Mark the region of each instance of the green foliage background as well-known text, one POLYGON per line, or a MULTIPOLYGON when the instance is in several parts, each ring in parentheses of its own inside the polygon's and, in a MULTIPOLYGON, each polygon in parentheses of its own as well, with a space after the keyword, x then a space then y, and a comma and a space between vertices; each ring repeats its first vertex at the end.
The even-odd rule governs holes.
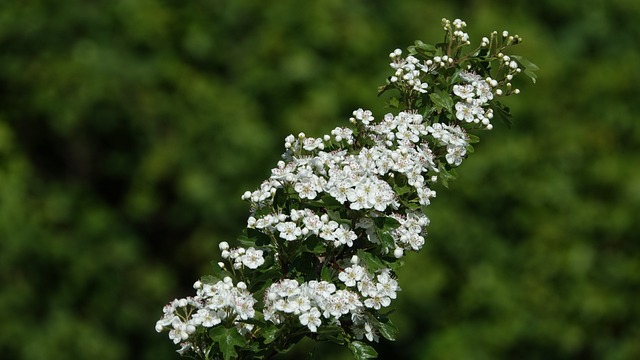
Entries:
MULTIPOLYGON (((402 287, 393 318, 402 331, 397 342, 378 345, 381 358, 421 359, 640 359, 640 166, 640 70, 640 2, 633 0, 549 0, 401 1, 327 0, 310 2, 230 0, 190 1, 146 0, 78 1, 29 0, 0 2, 0 338, 0 354, 7 359, 177 359, 172 342, 152 329, 165 302, 192 294, 192 282, 208 271, 219 241, 236 239, 249 211, 238 197, 261 182, 280 156, 284 136, 302 131, 316 137, 343 123, 357 107, 371 108, 379 118, 387 111, 375 91, 389 73, 387 54, 396 47, 406 47, 418 39, 433 43, 441 39, 440 18, 464 18, 475 43, 489 31, 507 29, 525 38, 517 51, 540 66, 538 85, 519 84, 524 94, 508 100, 516 121, 511 131, 498 124, 476 148, 476 153, 459 169, 460 179, 439 193, 431 207, 428 243, 419 255, 410 255, 398 278, 402 287)), ((320 347, 319 358, 345 357, 340 348, 320 347)), ((300 358, 310 344, 302 344, 289 358, 300 358)))

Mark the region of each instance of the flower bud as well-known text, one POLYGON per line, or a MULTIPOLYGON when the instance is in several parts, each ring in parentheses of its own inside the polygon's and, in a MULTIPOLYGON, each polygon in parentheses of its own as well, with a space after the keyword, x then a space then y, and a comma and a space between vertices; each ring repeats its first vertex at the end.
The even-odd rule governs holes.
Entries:
MULTIPOLYGON (((228 242, 224 241, 219 243, 219 249, 222 251, 227 250, 229 249, 229 245, 228 242)), ((255 222, 255 219, 254 220, 255 222)))
POLYGON ((394 251, 394 257, 399 259, 399 258, 403 257, 404 253, 404 250, 401 248, 396 248, 394 251))

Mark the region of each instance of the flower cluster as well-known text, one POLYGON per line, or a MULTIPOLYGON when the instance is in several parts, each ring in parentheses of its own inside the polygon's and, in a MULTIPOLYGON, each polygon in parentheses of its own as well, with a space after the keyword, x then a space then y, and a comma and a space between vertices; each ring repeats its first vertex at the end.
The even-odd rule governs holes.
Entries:
POLYGON ((380 271, 377 277, 367 271, 365 267, 357 265, 358 259, 355 255, 351 261, 355 263, 339 272, 338 278, 346 288, 339 289, 334 283, 316 280, 300 283, 294 279, 284 279, 272 285, 266 290, 265 296, 264 319, 279 324, 285 322, 288 313, 297 316, 300 324, 307 327, 312 332, 317 332, 319 326, 324 322, 330 324, 340 324, 340 319, 345 315, 349 314, 353 324, 351 328, 355 333, 369 334, 371 338, 377 338, 375 327, 368 321, 364 320, 365 307, 378 310, 391 304, 391 299, 396 299, 396 293, 400 288, 388 269, 380 271))
POLYGON ((163 317, 157 321, 155 328, 157 332, 169 329, 169 338, 176 344, 181 344, 182 348, 180 352, 194 351, 199 352, 199 347, 189 340, 190 336, 195 333, 198 327, 209 328, 223 323, 235 326, 240 333, 250 331, 254 326, 243 321, 254 318, 255 313, 254 306, 256 301, 248 291, 245 283, 239 282, 235 285, 230 277, 225 277, 222 281, 212 284, 203 283, 199 281, 193 284, 197 294, 193 297, 174 300, 163 308, 163 317))
POLYGON ((181 353, 208 358, 209 353, 222 354, 223 358, 266 358, 286 350, 304 336, 349 345, 357 359, 373 357, 375 349, 361 341, 377 342, 381 336, 394 341, 396 329, 382 310, 390 306, 400 288, 394 274, 407 252, 420 250, 425 244, 426 229, 430 221, 424 212, 436 195, 435 187, 455 178, 455 171, 473 150, 472 144, 479 141, 474 131, 492 129, 494 116, 508 122, 508 110, 498 101, 498 97, 520 93, 510 85, 513 77, 522 72, 534 79, 535 66, 520 57, 503 53, 507 48, 521 41, 518 36, 494 32, 474 51, 462 51, 470 42, 464 21, 444 19, 445 41, 435 46, 418 42, 409 49, 406 57, 399 48, 390 53, 392 74, 379 92, 395 91, 398 96, 389 98, 389 106, 400 110, 377 117, 369 110, 357 108, 349 119, 350 126, 337 127, 321 137, 310 137, 303 133, 286 136, 282 158, 256 190, 246 192, 240 197, 251 205, 245 231, 238 239, 242 246, 231 248, 227 242, 219 243, 222 258, 212 275, 195 284, 196 297, 172 301, 164 310, 164 316, 157 322, 156 331, 168 330, 170 339, 182 345, 181 353))
MULTIPOLYGON (((234 269, 240 269, 244 267, 251 269, 255 269, 262 265, 265 261, 263 255, 263 251, 251 247, 247 249, 240 247, 230 249, 228 242, 222 242, 218 245, 221 252, 221 257, 233 262, 232 265, 234 269)), ((224 265, 220 266, 224 268, 224 265)))

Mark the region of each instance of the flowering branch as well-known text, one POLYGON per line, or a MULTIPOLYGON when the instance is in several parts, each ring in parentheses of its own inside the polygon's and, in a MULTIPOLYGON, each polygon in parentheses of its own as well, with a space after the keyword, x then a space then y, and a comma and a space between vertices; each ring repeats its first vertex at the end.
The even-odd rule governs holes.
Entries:
POLYGON ((356 359, 376 358, 377 353, 370 343, 379 341, 380 337, 393 341, 398 331, 388 317, 388 308, 400 289, 394 274, 406 252, 421 250, 429 220, 423 212, 437 192, 432 189, 437 182, 445 185, 455 178, 455 170, 473 150, 472 144, 480 141, 471 131, 492 129, 494 116, 510 124, 509 109, 499 102, 500 97, 520 93, 512 85, 511 80, 523 72, 535 82, 536 66, 521 57, 505 54, 508 48, 521 42, 520 36, 494 32, 474 50, 464 51, 470 44, 464 21, 443 19, 444 43, 430 45, 417 41, 406 55, 399 48, 390 53, 392 74, 378 92, 394 91, 397 95, 390 98, 388 105, 399 111, 376 119, 370 110, 357 109, 350 119, 351 127, 338 127, 319 139, 304 135, 286 137, 283 158, 257 190, 244 192, 242 199, 250 203, 251 213, 237 247, 231 248, 227 241, 219 244, 223 261, 214 266, 214 273, 195 283, 196 296, 173 301, 164 307, 164 316, 156 323, 156 331, 168 330, 170 339, 181 346, 179 354, 201 359, 267 359, 287 351, 304 337, 347 345, 356 359))

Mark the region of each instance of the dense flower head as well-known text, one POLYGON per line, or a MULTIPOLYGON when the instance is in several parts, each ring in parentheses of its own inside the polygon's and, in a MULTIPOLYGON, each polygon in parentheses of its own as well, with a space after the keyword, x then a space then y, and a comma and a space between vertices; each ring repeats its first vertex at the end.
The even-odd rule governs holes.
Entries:
POLYGON ((183 343, 185 347, 190 336, 200 327, 209 328, 224 322, 229 322, 236 325, 240 331, 244 328, 253 326, 249 324, 242 324, 243 320, 253 319, 255 313, 254 306, 256 302, 251 293, 247 291, 246 286, 243 282, 239 282, 234 286, 232 279, 228 277, 214 284, 203 283, 198 280, 194 285, 196 296, 174 300, 163 308, 163 317, 156 324, 156 331, 160 332, 169 329, 169 338, 176 344, 183 343))
POLYGON ((390 74, 380 92, 393 91, 398 95, 389 99, 389 107, 397 110, 378 116, 368 109, 358 108, 352 112, 347 125, 336 127, 327 134, 315 138, 302 132, 285 136, 283 157, 271 170, 269 176, 255 190, 243 192, 241 198, 251 206, 245 230, 239 240, 242 246, 232 247, 226 242, 219 243, 221 260, 210 278, 195 283, 196 296, 171 301, 163 310, 163 315, 156 325, 156 331, 168 330, 171 341, 182 346, 179 353, 207 358, 212 349, 223 352, 226 359, 235 356, 235 348, 252 341, 260 344, 245 349, 247 358, 260 346, 267 347, 290 334, 319 334, 325 328, 340 343, 361 340, 377 342, 381 336, 393 341, 394 327, 383 312, 396 298, 400 288, 394 272, 405 254, 422 249, 430 220, 424 212, 436 195, 435 188, 455 178, 455 171, 474 150, 472 145, 478 141, 475 131, 492 130, 494 117, 505 120, 509 111, 499 103, 500 97, 520 92, 512 87, 512 79, 523 71, 535 80, 531 71, 535 69, 520 57, 506 54, 504 49, 521 41, 520 36, 494 32, 482 39, 479 48, 466 52, 462 50, 471 44, 465 21, 442 19, 445 41, 434 46, 418 42, 406 52, 397 48, 390 53, 390 74))

